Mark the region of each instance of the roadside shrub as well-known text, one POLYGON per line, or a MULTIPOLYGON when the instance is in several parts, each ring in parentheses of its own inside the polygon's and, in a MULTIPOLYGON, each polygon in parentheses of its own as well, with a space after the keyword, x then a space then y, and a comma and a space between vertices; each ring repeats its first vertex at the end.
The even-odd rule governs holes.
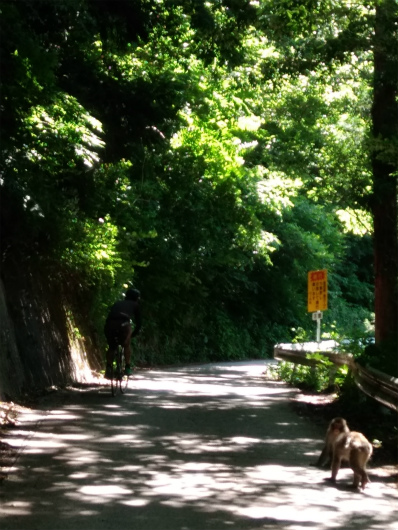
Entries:
POLYGON ((277 366, 273 367, 273 371, 277 378, 299 388, 314 391, 320 393, 332 387, 339 391, 344 385, 346 377, 348 376, 349 370, 347 366, 338 367, 325 356, 319 353, 307 354, 306 358, 310 361, 316 361, 317 365, 305 365, 282 361, 277 366))

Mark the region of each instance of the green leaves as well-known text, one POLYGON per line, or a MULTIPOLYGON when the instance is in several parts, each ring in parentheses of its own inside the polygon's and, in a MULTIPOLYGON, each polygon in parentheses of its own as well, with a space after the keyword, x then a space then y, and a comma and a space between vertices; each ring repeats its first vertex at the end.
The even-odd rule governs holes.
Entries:
POLYGON ((329 322, 342 327, 348 311, 363 306, 360 318, 369 313, 369 277, 362 272, 363 258, 347 233, 354 230, 362 237, 354 218, 365 221, 371 187, 370 163, 366 152, 370 127, 370 54, 365 45, 369 30, 367 8, 334 1, 188 2, 104 1, 98 11, 97 2, 86 0, 58 3, 45 0, 38 2, 6 3, 4 18, 16 31, 7 30, 2 43, 2 57, 13 73, 5 78, 5 117, 1 155, 5 169, 2 184, 11 205, 4 214, 12 228, 3 236, 9 245, 20 238, 41 259, 60 264, 64 280, 71 271, 91 293, 98 330, 107 305, 124 284, 137 283, 148 302, 148 335, 143 337, 143 356, 165 355, 169 360, 180 351, 183 357, 231 358, 268 353, 274 341, 292 339, 292 328, 311 328, 306 309, 306 281, 308 269, 329 268, 332 288, 329 322))

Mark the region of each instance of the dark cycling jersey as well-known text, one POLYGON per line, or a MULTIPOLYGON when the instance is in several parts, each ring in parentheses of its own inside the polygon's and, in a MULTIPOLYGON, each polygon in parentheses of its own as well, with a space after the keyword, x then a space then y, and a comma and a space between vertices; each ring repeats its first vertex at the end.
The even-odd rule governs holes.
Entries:
POLYGON ((106 322, 106 327, 109 327, 109 325, 115 326, 116 322, 120 322, 120 325, 130 322, 130 320, 134 320, 135 326, 132 336, 133 337, 137 335, 141 328, 142 322, 140 306, 138 302, 133 300, 121 300, 114 303, 109 312, 106 322))

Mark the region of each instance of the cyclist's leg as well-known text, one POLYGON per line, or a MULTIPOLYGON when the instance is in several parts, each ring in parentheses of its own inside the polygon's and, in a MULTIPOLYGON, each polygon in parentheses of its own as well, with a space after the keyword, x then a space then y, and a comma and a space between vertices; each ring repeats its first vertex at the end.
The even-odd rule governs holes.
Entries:
POLYGON ((123 326, 123 332, 122 330, 123 335, 122 338, 121 343, 123 346, 124 350, 124 354, 126 366, 126 375, 130 375, 131 373, 131 342, 132 328, 131 324, 130 324, 123 326))
POLYGON ((115 356, 116 352, 116 347, 111 345, 110 344, 106 353, 106 363, 107 365, 111 365, 115 356))
POLYGON ((131 342, 132 328, 130 324, 129 326, 125 326, 128 328, 128 332, 127 332, 124 344, 124 353, 126 364, 130 365, 131 357, 131 342))
POLYGON ((104 331, 108 344, 108 349, 106 353, 106 367, 105 378, 112 378, 112 366, 113 362, 116 352, 118 343, 119 323, 111 321, 106 323, 104 331))

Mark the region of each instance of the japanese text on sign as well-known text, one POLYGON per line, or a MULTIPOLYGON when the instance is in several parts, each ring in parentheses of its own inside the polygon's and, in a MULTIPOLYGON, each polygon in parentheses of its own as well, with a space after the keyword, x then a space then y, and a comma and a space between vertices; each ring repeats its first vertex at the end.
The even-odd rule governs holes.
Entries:
POLYGON ((328 297, 327 286, 327 271, 325 268, 324 270, 314 271, 308 271, 308 312, 312 312, 321 311, 327 310, 328 297))

